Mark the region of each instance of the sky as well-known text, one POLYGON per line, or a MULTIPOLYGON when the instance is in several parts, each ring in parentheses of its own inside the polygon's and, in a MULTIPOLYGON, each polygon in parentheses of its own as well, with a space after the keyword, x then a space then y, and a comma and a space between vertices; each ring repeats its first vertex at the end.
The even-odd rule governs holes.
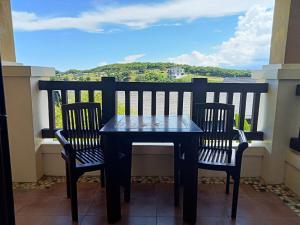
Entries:
POLYGON ((103 65, 114 63, 143 62, 170 62, 200 66, 218 66, 226 68, 251 69, 259 68, 263 65, 268 64, 273 16, 274 0, 138 0, 15 0, 11 0, 16 53, 18 62, 30 65, 54 67, 58 70, 63 71, 70 69, 88 69, 103 65))

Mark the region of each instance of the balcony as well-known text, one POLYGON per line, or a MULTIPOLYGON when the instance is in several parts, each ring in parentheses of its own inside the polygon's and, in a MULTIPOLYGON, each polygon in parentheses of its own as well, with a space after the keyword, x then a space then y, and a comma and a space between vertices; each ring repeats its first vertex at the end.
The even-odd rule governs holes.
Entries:
MULTIPOLYGON (((70 202, 66 199, 64 163, 60 155, 61 146, 54 137, 55 131, 61 127, 61 104, 85 101, 103 103, 103 119, 106 123, 114 114, 137 115, 191 115, 195 102, 219 102, 233 104, 235 108, 235 127, 245 131, 250 145, 243 157, 242 178, 239 200, 238 215, 235 221, 230 219, 231 195, 224 195, 224 173, 199 170, 197 224, 299 224, 300 206, 300 161, 299 146, 300 110, 299 87, 300 81, 299 38, 299 2, 276 0, 270 59, 270 64, 257 71, 251 72, 255 83, 209 83, 204 79, 195 79, 190 83, 162 83, 118 82, 110 77, 105 77, 99 82, 52 81, 51 77, 55 76, 55 68, 28 66, 15 62, 11 22, 4 23, 0 19, 0 28, 4 27, 4 38, 0 40, 4 55, 3 71, 9 135, 11 166, 14 191, 14 209, 17 225, 37 224, 41 225, 54 224, 72 224, 70 212, 70 202)), ((135 143, 133 147, 132 200, 130 204, 122 203, 123 218, 119 224, 178 224, 182 222, 182 207, 174 208, 172 204, 173 170, 173 143, 135 143)), ((90 173, 80 179, 79 188, 79 225, 107 224, 105 202, 105 190, 99 186, 99 173, 90 173)), ((5 199, 10 182, 6 183, 6 177, 0 172, 0 195, 5 199)), ((10 11, 0 3, 0 12, 10 20, 10 11)), ((0 147, 0 170, 11 168, 2 162, 3 152, 0 147)), ((2 215, 2 207, 9 208, 3 200, 0 204, 0 218, 2 215)), ((13 210, 8 214, 12 218, 13 210)))
MULTIPOLYGON (((60 111, 61 104, 84 101, 101 102, 103 106, 103 119, 107 121, 111 116, 117 113, 131 114, 168 115, 176 114, 183 115, 190 115, 193 102, 221 102, 235 104, 236 127, 244 130, 251 143, 244 157, 242 174, 243 178, 240 197, 239 215, 236 224, 255 223, 259 221, 275 224, 284 220, 297 225, 297 209, 298 199, 296 194, 284 185, 266 185, 262 179, 264 171, 264 161, 267 153, 264 124, 264 115, 268 109, 264 104, 270 93, 270 85, 264 82, 256 83, 209 83, 204 79, 195 79, 190 83, 144 83, 116 82, 113 78, 105 77, 101 82, 49 81, 39 75, 23 77, 24 81, 29 78, 34 85, 27 86, 32 94, 29 99, 35 108, 28 116, 36 119, 37 135, 32 138, 39 141, 39 146, 35 152, 26 152, 34 155, 36 162, 34 169, 38 175, 31 180, 20 180, 14 184, 15 188, 15 208, 17 224, 27 223, 26 218, 34 223, 71 224, 70 204, 65 195, 64 170, 64 163, 60 156, 60 146, 54 138, 54 131, 59 129, 60 111), (124 104, 122 112, 118 112, 118 104, 124 104), (89 99, 82 98, 85 94, 89 99)), ((181 208, 177 209, 170 204, 172 196, 172 182, 173 145, 164 143, 136 143, 134 147, 133 166, 133 201, 128 205, 123 203, 124 214, 121 224, 138 224, 142 222, 146 224, 177 224, 182 214, 181 208)), ((231 196, 224 195, 224 173, 201 171, 199 183, 198 218, 198 224, 229 223, 231 196), (202 207, 204 201, 206 206, 202 207)), ((91 173, 89 177, 83 177, 79 185, 79 211, 81 224, 106 224, 105 190, 101 189, 95 173, 91 173)), ((36 68, 31 68, 32 73, 51 75, 51 69, 40 70, 36 68)), ((21 73, 14 68, 4 66, 5 74, 21 73)), ((14 172, 30 173, 26 168, 17 165, 14 172)), ((14 85, 18 76, 4 77, 14 85)), ((289 91, 295 95, 296 87, 289 91)), ((286 170, 290 166, 286 161, 286 170)), ((293 176, 289 181, 295 181, 293 176)), ((25 113, 17 111, 20 115, 25 113)), ((286 182, 290 178, 286 176, 286 182)))

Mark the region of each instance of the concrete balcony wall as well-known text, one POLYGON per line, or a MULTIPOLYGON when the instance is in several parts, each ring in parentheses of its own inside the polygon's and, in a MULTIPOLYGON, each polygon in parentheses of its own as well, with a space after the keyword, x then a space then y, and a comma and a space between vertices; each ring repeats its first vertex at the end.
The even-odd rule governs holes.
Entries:
MULTIPOLYGON (((149 144, 139 143, 134 143, 133 150, 132 173, 133 176, 173 176, 173 144, 157 144, 153 143, 149 144)), ((43 170, 45 175, 58 176, 65 176, 65 167, 64 162, 60 155, 61 145, 52 141, 47 142, 42 145, 43 170)), ((265 149, 257 144, 253 144, 250 148, 246 150, 243 160, 242 177, 260 177, 261 173, 263 157, 265 149)), ((225 173, 219 172, 201 170, 199 176, 207 176, 214 177, 225 176, 225 173)), ((96 175, 100 172, 93 172, 92 175, 96 175)))

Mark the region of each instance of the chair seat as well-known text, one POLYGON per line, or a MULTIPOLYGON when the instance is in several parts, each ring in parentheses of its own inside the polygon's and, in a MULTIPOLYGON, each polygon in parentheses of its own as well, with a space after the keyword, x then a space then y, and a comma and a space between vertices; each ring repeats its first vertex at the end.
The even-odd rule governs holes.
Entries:
MULTIPOLYGON (((95 149, 91 149, 77 150, 76 153, 76 167, 80 167, 97 166, 104 165, 104 154, 102 150, 103 149, 97 148, 95 149)), ((67 157, 67 156, 64 150, 62 150, 62 156, 65 160, 67 157)))
POLYGON ((232 150, 231 153, 231 160, 229 164, 228 159, 228 152, 224 150, 220 149, 203 148, 199 150, 198 161, 198 162, 201 168, 201 165, 213 166, 226 167, 230 166, 231 167, 235 165, 235 150, 232 150))
POLYGON ((78 161, 77 163, 85 165, 86 164, 104 164, 104 155, 102 150, 98 148, 96 149, 92 149, 82 150, 76 151, 76 160, 78 161))

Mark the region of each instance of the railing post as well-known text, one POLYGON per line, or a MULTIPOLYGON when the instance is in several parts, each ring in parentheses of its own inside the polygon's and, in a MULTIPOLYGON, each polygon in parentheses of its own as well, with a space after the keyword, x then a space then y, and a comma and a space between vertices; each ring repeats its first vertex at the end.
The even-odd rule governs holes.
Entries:
POLYGON ((200 103, 205 103, 206 101, 206 92, 207 82, 207 78, 193 78, 192 81, 192 85, 191 104, 191 117, 193 121, 196 121, 196 111, 195 104, 200 103))
POLYGON ((117 98, 116 97, 116 85, 115 78, 113 77, 103 77, 102 80, 103 85, 102 94, 102 115, 103 123, 105 123, 109 121, 116 113, 117 98))
POLYGON ((17 65, 4 65, 3 69, 6 103, 8 118, 8 124, 11 160, 13 179, 14 182, 35 182, 43 175, 42 154, 42 135, 40 131, 44 128, 48 127, 49 115, 47 104, 47 93, 39 91, 39 80, 48 80, 55 75, 55 68, 36 67, 17 65))

